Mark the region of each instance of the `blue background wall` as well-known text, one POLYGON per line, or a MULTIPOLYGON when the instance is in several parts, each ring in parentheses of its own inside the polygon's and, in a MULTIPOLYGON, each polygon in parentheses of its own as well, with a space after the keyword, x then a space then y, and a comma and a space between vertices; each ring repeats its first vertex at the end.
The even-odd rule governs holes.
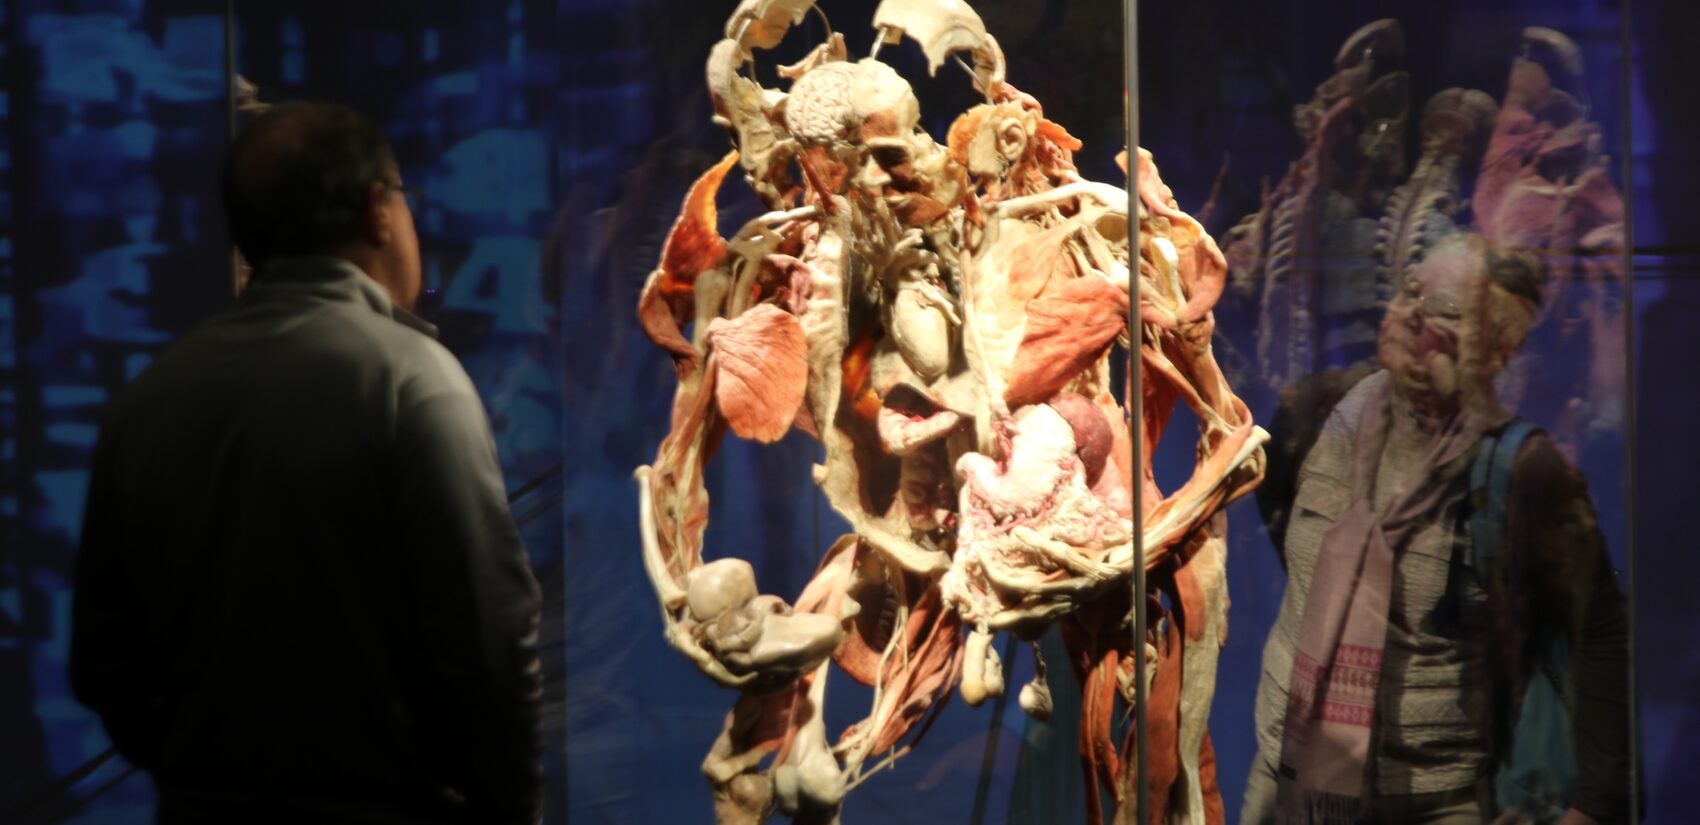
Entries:
MULTIPOLYGON (((92 716, 71 701, 65 676, 71 568, 80 521, 86 467, 102 406, 167 342, 220 303, 229 286, 228 254, 215 196, 214 172, 225 137, 223 4, 200 2, 43 2, 6 2, 0 9, 6 83, 0 109, 4 124, 0 257, 0 537, 0 819, 44 785, 106 749, 105 736, 92 716)), ((150 798, 146 782, 123 782, 100 803, 107 821, 135 821, 150 798)), ((125 775, 122 765, 107 763, 83 784, 96 788, 125 775)))
MULTIPOLYGON (((701 63, 731 3, 510 0, 479 2, 238 3, 236 63, 269 100, 322 96, 370 111, 394 139, 406 179, 426 192, 419 225, 439 324, 483 392, 546 594, 553 819, 580 822, 708 821, 698 764, 730 700, 666 647, 636 553, 633 467, 648 460, 662 435, 672 383, 666 359, 642 338, 629 313, 686 185, 726 149, 702 94, 701 63)), ((61 796, 42 791, 108 747, 97 722, 70 699, 64 676, 69 590, 86 464, 99 409, 167 342, 228 298, 230 263, 214 190, 226 129, 224 3, 187 0, 3 0, 0 8, 0 508, 0 820, 143 822, 152 789, 118 762, 103 762, 61 796)), ((1667 4, 1638 4, 1632 98, 1618 94, 1617 5, 1603 2, 1363 3, 1145 3, 1145 137, 1185 207, 1200 206, 1227 148, 1234 152, 1233 179, 1211 229, 1245 212, 1259 175, 1277 176, 1297 148, 1284 114, 1323 77, 1342 36, 1384 13, 1403 17, 1412 44, 1447 43, 1463 11, 1545 19, 1583 40, 1604 89, 1594 100, 1614 152, 1635 160, 1641 388, 1639 636, 1653 821, 1700 821, 1700 808, 1682 782, 1697 753, 1700 609, 1685 520, 1700 393, 1685 360, 1700 344, 1700 257, 1694 249, 1697 116, 1685 105, 1699 57, 1681 38, 1697 12, 1667 4), (1624 147, 1616 107, 1634 105, 1635 141, 1624 147)), ((1111 3, 976 3, 1011 56, 1010 78, 1088 144, 1081 161, 1088 175, 1108 179, 1120 125, 1119 12, 1111 3)), ((795 594, 838 529, 805 482, 816 446, 792 439, 769 449, 729 448, 714 463, 710 555, 737 553, 756 562, 764 591, 795 594)), ((915 758, 857 791, 846 821, 967 822, 993 714, 954 706, 915 758)), ((1260 636, 1279 594, 1278 568, 1249 507, 1234 510, 1234 628, 1215 723, 1231 810, 1249 753, 1245 740, 1260 636)), ((1002 821, 1022 723, 1017 710, 1000 719, 986 822, 1002 821)), ((1624 468, 1606 456, 1589 469, 1616 543, 1625 533, 1624 468)), ((1493 72, 1439 50, 1413 55, 1436 84, 1473 82, 1497 93, 1493 72)), ((918 82, 936 136, 968 101, 957 77, 918 82)), ((871 0, 828 1, 825 8, 859 54, 866 51, 871 0)), ((754 206, 741 184, 721 198, 729 224, 754 206)), ((845 689, 830 714, 840 724, 860 697, 845 689)), ((1189 458, 1164 457, 1170 477, 1189 458)))
MULTIPOLYGON (((8 2, 0 6, 7 85, 0 109, 4 122, 4 228, 0 230, 0 524, 6 542, 0 557, 0 821, 146 821, 152 788, 114 759, 54 795, 52 782, 107 750, 98 722, 71 700, 64 675, 70 582, 87 463, 101 407, 164 345, 231 295, 230 257, 215 191, 227 133, 225 2, 87 0, 80 2, 8 2)), ((377 117, 395 144, 406 180, 430 193, 418 218, 435 319, 485 399, 519 520, 556 617, 560 601, 562 416, 556 304, 540 276, 542 243, 556 206, 556 5, 514 4, 290 4, 243 4, 235 42, 239 66, 271 101, 312 96, 347 102, 377 117)), ((562 811, 559 620, 545 641, 550 671, 553 811, 562 811)))

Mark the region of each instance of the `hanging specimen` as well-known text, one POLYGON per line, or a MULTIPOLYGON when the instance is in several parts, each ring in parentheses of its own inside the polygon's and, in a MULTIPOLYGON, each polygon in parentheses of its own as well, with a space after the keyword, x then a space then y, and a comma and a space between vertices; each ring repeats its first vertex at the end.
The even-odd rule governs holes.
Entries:
MULTIPOLYGON (((976 13, 960 0, 885 0, 875 12, 876 54, 851 61, 842 34, 831 34, 798 63, 778 69, 789 89, 764 88, 753 79, 752 61, 816 8, 811 0, 744 0, 710 53, 706 73, 717 119, 736 148, 693 185, 638 303, 642 328, 673 359, 678 379, 670 429, 650 465, 637 469, 643 560, 661 603, 668 641, 715 681, 741 692, 704 764, 722 825, 761 822, 777 809, 800 822, 835 822, 845 794, 885 764, 911 751, 954 690, 973 706, 1005 690, 992 638, 1003 631, 1028 641, 1059 625, 1083 690, 1082 743, 1090 820, 1102 821, 1099 789, 1130 800, 1134 741, 1113 734, 1118 697, 1130 707, 1138 677, 1151 688, 1148 752, 1154 822, 1221 822, 1206 725, 1226 613, 1223 508, 1262 479, 1264 433, 1226 382, 1211 353, 1212 308, 1225 286, 1227 262, 1201 225, 1179 209, 1147 152, 1137 152, 1138 256, 1132 255, 1126 189, 1082 178, 1072 160, 1082 144, 1005 79, 1003 53, 976 13), (708 502, 703 470, 725 435, 772 443, 797 428, 825 447, 813 479, 854 531, 833 543, 810 582, 791 603, 759 591, 753 566, 735 557, 703 561, 708 502), (964 67, 985 101, 957 117, 942 145, 920 128, 920 106, 908 83, 876 53, 907 36, 919 43, 933 73, 949 62, 964 67), (1132 438, 1141 437, 1149 458, 1177 404, 1187 404, 1199 421, 1198 463, 1188 482, 1165 496, 1148 465, 1132 466, 1132 438), (833 667, 874 690, 867 716, 829 739, 821 712, 833 667), (736 167, 768 210, 725 239, 717 233, 716 194, 736 167), (1110 369, 1117 354, 1139 348, 1143 415, 1136 435, 1110 369), (1131 593, 1135 563, 1145 566, 1154 618, 1144 644, 1147 671, 1136 675, 1131 593), (1134 541, 1134 503, 1143 509, 1141 542, 1134 541), (1137 330, 1130 329, 1130 298, 1138 294, 1137 330)), ((1052 707, 1042 665, 1019 704, 1042 719, 1052 707)), ((1132 804, 1122 804, 1116 820, 1133 822, 1132 804)))

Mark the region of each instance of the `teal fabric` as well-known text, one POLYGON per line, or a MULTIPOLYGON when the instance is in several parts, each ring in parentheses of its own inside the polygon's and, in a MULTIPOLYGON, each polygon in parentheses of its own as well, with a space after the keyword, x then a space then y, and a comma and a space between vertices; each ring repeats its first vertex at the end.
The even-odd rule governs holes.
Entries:
POLYGON ((1024 715, 1022 743, 1010 792, 1008 824, 1081 822, 1084 816, 1083 771, 1079 754, 1081 691, 1060 631, 1052 626, 1040 640, 1039 647, 1046 663, 1047 679, 1053 701, 1053 714, 1048 722, 1024 715))

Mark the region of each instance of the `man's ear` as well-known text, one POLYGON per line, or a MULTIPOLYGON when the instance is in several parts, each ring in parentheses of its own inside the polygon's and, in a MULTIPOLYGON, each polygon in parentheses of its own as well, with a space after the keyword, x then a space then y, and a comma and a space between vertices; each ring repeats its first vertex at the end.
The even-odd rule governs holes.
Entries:
POLYGON ((393 231, 390 225, 391 218, 387 207, 389 195, 389 186, 379 181, 373 181, 367 191, 365 206, 362 215, 362 230, 366 240, 375 247, 382 248, 389 244, 393 236, 393 231))

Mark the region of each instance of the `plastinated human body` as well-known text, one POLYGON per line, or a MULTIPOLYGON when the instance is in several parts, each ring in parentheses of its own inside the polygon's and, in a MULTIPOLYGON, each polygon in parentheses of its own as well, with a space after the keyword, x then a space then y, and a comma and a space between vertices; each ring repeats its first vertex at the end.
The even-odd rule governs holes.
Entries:
MULTIPOLYGON (((645 562, 662 604, 670 642, 717 682, 744 692, 704 765, 722 825, 757 822, 776 809, 802 822, 834 822, 845 793, 915 745, 951 690, 975 705, 1006 690, 992 637, 1006 631, 1028 640, 1060 623, 1087 693, 1081 746, 1094 822, 1101 790, 1130 799, 1132 743, 1112 736, 1118 702, 1127 707, 1138 679, 1152 679, 1168 702, 1155 755, 1174 804, 1161 821, 1219 821, 1204 728, 1225 615, 1221 509, 1262 477, 1261 433, 1210 356, 1211 314, 1227 265, 1204 229, 1178 208, 1147 153, 1136 153, 1139 214, 1130 217, 1127 189, 1082 179, 1072 160, 1082 144, 1005 79, 1002 51, 966 3, 892 0, 875 11, 880 44, 916 39, 934 69, 959 63, 986 100, 959 117, 941 142, 919 128, 920 106, 906 81, 874 55, 853 61, 836 33, 780 75, 793 81, 787 91, 761 87, 747 72, 753 59, 814 7, 806 0, 748 0, 735 11, 707 66, 712 100, 737 149, 695 184, 638 304, 645 331, 673 357, 679 377, 672 428, 652 464, 637 470, 645 562), (796 427, 820 439, 825 451, 814 480, 854 530, 829 548, 814 578, 792 602, 757 594, 748 575, 702 559, 707 500, 702 466, 724 433, 769 443, 796 427), (1201 420, 1200 466, 1187 483, 1165 497, 1148 469, 1131 466, 1132 438, 1155 444, 1176 404, 1186 403, 1201 420), (829 740, 819 712, 833 667, 875 690, 867 716, 829 740), (768 210, 723 240, 715 230, 715 193, 736 166, 768 210), (1140 352, 1147 372, 1145 419, 1133 426, 1110 373, 1117 345, 1140 352), (1176 612, 1155 622, 1150 640, 1131 637, 1133 566, 1143 564, 1176 612), (757 657, 758 641, 775 628, 790 642, 772 657, 757 657), (1142 484, 1147 531, 1134 542, 1135 484, 1142 484), (1146 672, 1134 673, 1136 643, 1153 653, 1146 672)), ((1051 703, 1042 677, 1020 691, 1025 710, 1048 714, 1051 703)))

